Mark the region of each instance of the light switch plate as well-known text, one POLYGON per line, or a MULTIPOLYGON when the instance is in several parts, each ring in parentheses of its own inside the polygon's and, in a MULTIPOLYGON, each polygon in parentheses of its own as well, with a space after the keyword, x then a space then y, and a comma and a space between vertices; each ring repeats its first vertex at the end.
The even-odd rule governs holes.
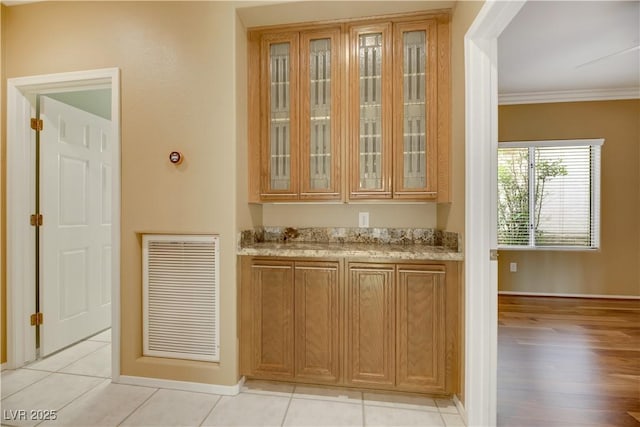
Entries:
POLYGON ((517 263, 515 262, 511 262, 510 265, 510 272, 517 272, 517 263))

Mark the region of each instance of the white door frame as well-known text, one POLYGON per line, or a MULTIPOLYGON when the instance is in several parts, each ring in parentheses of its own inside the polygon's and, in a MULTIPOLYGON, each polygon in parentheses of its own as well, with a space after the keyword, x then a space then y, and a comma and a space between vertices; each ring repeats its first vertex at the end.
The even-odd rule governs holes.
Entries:
POLYGON ((27 362, 35 359, 35 334, 28 323, 29 315, 35 311, 35 230, 29 223, 29 216, 35 212, 35 137, 29 123, 35 112, 35 95, 72 90, 85 90, 109 87, 111 91, 111 120, 114 130, 112 188, 112 307, 111 311, 112 335, 112 380, 117 382, 120 371, 119 346, 120 324, 120 112, 120 72, 118 68, 103 69, 7 79, 7 276, 7 367, 14 369, 22 366, 27 362))
POLYGON ((465 320, 465 409, 468 426, 496 426, 497 386, 497 261, 490 261, 490 251, 497 248, 497 174, 498 120, 497 38, 524 5, 525 1, 505 1, 487 0, 465 36, 465 153, 466 163, 465 192, 465 320))

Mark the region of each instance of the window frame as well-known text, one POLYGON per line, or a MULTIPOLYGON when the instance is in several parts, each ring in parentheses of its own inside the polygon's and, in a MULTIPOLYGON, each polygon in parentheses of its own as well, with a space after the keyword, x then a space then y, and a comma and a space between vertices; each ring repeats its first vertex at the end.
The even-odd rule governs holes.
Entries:
MULTIPOLYGON (((529 229, 529 243, 525 245, 508 245, 497 243, 498 250, 521 251, 601 251, 601 148, 604 143, 604 138, 596 139, 539 140, 538 140, 522 141, 502 141, 498 143, 498 149, 496 153, 496 165, 498 165, 498 157, 500 149, 519 148, 527 148, 529 162, 535 158, 535 149, 547 147, 587 147, 596 149, 590 152, 590 175, 591 186, 590 197, 591 211, 589 228, 594 231, 593 223, 596 223, 595 232, 592 237, 589 245, 580 246, 572 245, 540 246, 536 245, 534 228, 535 218, 535 196, 531 197, 534 193, 536 166, 535 161, 528 171, 529 229)), ((499 183, 496 181, 496 204, 499 204, 499 183)))

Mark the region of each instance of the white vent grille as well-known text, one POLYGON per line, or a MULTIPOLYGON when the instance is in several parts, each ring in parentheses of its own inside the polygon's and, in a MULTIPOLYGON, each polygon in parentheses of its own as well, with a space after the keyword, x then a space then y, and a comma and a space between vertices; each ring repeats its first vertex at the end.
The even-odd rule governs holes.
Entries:
POLYGON ((219 361, 219 237, 199 235, 143 235, 143 355, 206 361, 219 361))

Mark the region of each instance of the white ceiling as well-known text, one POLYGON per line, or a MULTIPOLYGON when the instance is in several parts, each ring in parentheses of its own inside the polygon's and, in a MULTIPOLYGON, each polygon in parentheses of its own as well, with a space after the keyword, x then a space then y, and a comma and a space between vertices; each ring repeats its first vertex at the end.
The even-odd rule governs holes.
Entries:
POLYGON ((499 91, 501 98, 515 94, 531 94, 535 93, 595 91, 617 93, 640 93, 640 1, 531 1, 527 2, 498 39, 498 63, 499 91))

